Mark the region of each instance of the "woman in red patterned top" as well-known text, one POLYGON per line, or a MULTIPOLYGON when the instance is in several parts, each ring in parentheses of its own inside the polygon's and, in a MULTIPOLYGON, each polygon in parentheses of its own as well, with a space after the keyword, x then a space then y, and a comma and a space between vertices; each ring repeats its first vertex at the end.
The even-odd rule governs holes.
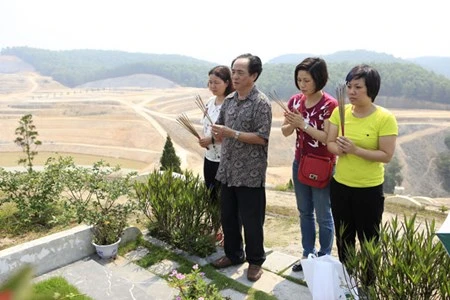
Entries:
MULTIPOLYGON (((310 254, 322 255, 330 254, 332 249, 334 233, 334 225, 331 211, 329 191, 329 184, 324 188, 317 188, 301 183, 297 178, 301 155, 310 153, 335 159, 334 155, 328 152, 326 144, 328 120, 333 110, 337 105, 336 99, 322 91, 328 79, 327 65, 323 59, 315 57, 308 57, 296 66, 294 76, 295 84, 301 93, 293 95, 288 102, 290 112, 286 112, 282 130, 283 135, 287 137, 296 132, 296 148, 292 171, 293 180, 300 219, 300 226, 304 259, 310 254), (319 252, 315 248, 316 235, 315 216, 319 227, 319 252)), ((303 270, 299 260, 291 269, 296 272, 303 270)))

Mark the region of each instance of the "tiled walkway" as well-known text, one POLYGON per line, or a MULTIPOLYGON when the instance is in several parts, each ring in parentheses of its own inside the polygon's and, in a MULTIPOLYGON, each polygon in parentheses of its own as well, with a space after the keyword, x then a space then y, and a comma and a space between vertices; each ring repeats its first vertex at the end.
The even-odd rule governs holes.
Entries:
MULTIPOLYGON (((35 280, 40 280, 58 275, 62 275, 82 292, 97 300, 124 300, 159 299, 166 300, 173 299, 178 291, 170 287, 164 279, 159 276, 168 274, 178 267, 176 263, 168 260, 163 261, 146 269, 134 264, 133 261, 137 260, 147 254, 145 249, 129 252, 125 257, 119 257, 113 261, 102 261, 94 255, 40 276, 35 280)), ((263 266, 264 272, 260 280, 253 282, 248 281, 246 275, 247 264, 229 267, 219 271, 226 276, 255 289, 274 295, 277 299, 284 300, 313 299, 307 287, 286 279, 285 275, 303 280, 303 272, 292 273, 290 266, 300 258, 267 249, 267 259, 263 266)), ((224 254, 223 250, 219 247, 217 252, 206 258, 185 255, 183 252, 178 253, 201 266, 205 265, 224 254)), ((222 294, 234 300, 246 299, 246 295, 240 293, 233 290, 222 290, 222 294)), ((150 242, 158 242, 150 238, 150 242)))

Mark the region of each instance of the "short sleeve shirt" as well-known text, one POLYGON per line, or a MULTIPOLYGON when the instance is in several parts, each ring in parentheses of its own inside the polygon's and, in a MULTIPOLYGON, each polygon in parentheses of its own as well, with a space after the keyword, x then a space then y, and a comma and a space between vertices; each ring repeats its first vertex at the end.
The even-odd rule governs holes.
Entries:
POLYGON ((268 143, 270 134, 272 119, 272 114, 271 105, 266 95, 259 91, 255 85, 245 100, 239 100, 237 92, 232 93, 225 99, 218 119, 216 123, 230 128, 237 131, 254 133, 267 141, 264 145, 250 144, 241 142, 231 137, 223 139, 222 144, 221 158, 216 177, 220 182, 229 186, 242 187, 263 187, 265 184, 266 173, 268 162, 268 143))
MULTIPOLYGON (((209 145, 205 153, 205 158, 211 161, 216 162, 220 162, 221 144, 215 143, 209 145)), ((215 122, 219 116, 222 104, 218 105, 215 104, 216 96, 210 98, 206 104, 208 114, 212 121, 215 122)), ((203 135, 206 137, 211 136, 211 123, 205 115, 201 121, 203 128, 203 135)))
MULTIPOLYGON (((379 149, 379 137, 383 136, 398 135, 398 126, 395 116, 389 111, 383 107, 377 106, 375 112, 364 118, 358 118, 352 115, 352 105, 348 103, 345 107, 345 135, 357 146, 366 149, 374 150, 379 149)), ((372 187, 380 185, 384 182, 384 163, 367 160, 352 154, 343 154, 337 161, 334 178, 339 183, 352 187, 372 187)), ((340 127, 339 109, 336 109, 330 118, 330 123, 340 127)))
MULTIPOLYGON (((330 118, 331 114, 338 104, 336 99, 335 99, 330 95, 324 92, 322 97, 317 104, 309 108, 306 108, 305 103, 305 98, 303 94, 297 94, 292 96, 288 102, 288 107, 292 112, 295 109, 301 113, 306 123, 307 123, 312 127, 319 130, 324 130, 324 124, 325 120, 330 118)), ((326 144, 320 142, 309 135, 304 133, 303 131, 297 128, 296 131, 296 139, 295 160, 299 162, 300 160, 301 154, 310 153, 322 156, 327 156, 334 160, 336 156, 328 151, 326 144)))

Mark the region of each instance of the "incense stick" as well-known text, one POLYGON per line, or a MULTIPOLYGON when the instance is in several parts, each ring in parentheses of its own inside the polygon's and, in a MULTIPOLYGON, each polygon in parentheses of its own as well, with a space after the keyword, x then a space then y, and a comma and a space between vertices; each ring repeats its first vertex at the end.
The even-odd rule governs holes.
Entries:
POLYGON ((342 136, 344 136, 345 112, 345 108, 346 88, 346 84, 342 83, 336 87, 336 94, 338 102, 339 113, 341 128, 341 132, 342 136))
POLYGON ((284 103, 280 98, 276 92, 277 91, 273 91, 273 93, 268 92, 268 97, 269 97, 271 101, 273 101, 279 105, 285 112, 289 112, 289 110, 284 103))
POLYGON ((196 104, 201 111, 211 124, 215 124, 214 123, 210 117, 208 113, 207 107, 206 107, 201 98, 200 95, 197 95, 195 100, 196 104))
POLYGON ((194 127, 189 119, 186 114, 182 113, 181 115, 176 118, 177 122, 184 128, 189 132, 200 140, 201 138, 197 131, 196 131, 194 127))

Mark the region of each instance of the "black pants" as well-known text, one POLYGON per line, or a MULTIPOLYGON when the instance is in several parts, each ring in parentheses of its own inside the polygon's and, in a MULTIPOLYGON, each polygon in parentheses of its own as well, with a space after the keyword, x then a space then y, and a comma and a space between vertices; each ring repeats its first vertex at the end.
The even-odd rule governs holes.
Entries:
POLYGON ((384 210, 384 195, 382 185, 365 188, 353 188, 339 183, 332 178, 330 189, 330 196, 332 212, 334 220, 337 245, 339 258, 342 263, 346 263, 347 247, 355 248, 355 238, 357 233, 360 244, 365 240, 369 240, 373 238, 378 242, 379 236, 379 231, 382 218, 382 214, 384 210), (345 226, 344 232, 341 231, 341 226, 345 226))
POLYGON ((265 188, 263 187, 256 188, 242 187, 229 187, 225 184, 221 184, 221 219, 224 236, 224 250, 226 255, 232 262, 236 263, 243 262, 246 257, 248 263, 261 266, 265 260, 263 225, 264 227, 266 201, 265 188), (245 247, 245 253, 244 255, 243 240, 241 232, 242 225, 244 229, 245 247))
POLYGON ((211 201, 217 201, 220 184, 215 178, 219 166, 219 162, 217 162, 211 161, 206 158, 204 158, 204 165, 203 171, 205 183, 206 187, 210 190, 211 196, 211 201))

